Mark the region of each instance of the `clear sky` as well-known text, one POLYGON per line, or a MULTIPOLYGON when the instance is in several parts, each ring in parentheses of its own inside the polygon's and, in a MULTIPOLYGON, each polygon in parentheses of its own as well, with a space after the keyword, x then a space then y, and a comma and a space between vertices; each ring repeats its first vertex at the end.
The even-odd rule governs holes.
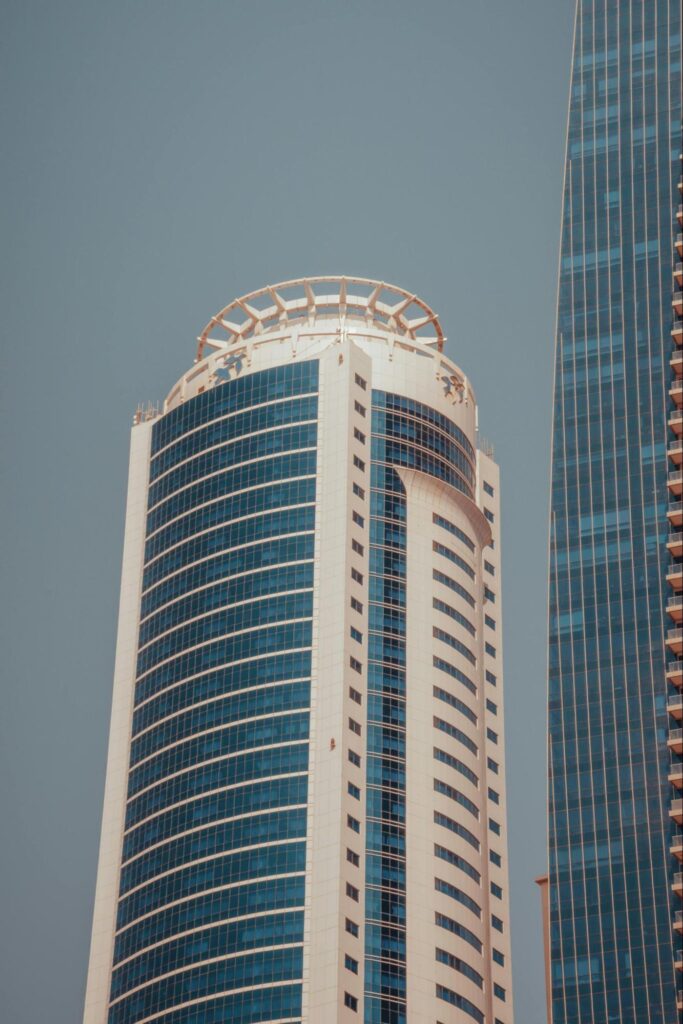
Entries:
POLYGON ((3 540, 0 633, 3 673, 0 724, 1 891, 0 1015, 7 1024, 76 1024, 82 1012, 104 776, 123 526, 129 425, 138 401, 161 400, 193 359, 196 336, 210 316, 234 297, 273 281, 310 274, 354 274, 393 282, 421 295, 442 316, 449 354, 469 375, 478 395, 482 434, 493 442, 502 470, 505 647, 513 944, 517 1024, 544 1024, 544 1005, 539 901, 533 880, 545 865, 545 700, 546 564, 550 421, 557 256, 574 0, 123 0, 3 0, 0 4, 0 325, 0 510, 3 540))

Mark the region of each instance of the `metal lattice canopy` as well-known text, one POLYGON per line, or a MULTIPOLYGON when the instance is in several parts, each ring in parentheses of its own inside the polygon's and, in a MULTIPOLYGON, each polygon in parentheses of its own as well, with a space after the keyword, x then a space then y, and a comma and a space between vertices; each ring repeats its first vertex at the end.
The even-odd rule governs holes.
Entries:
POLYGON ((294 279, 260 289, 233 301, 212 318, 199 336, 196 362, 208 354, 206 350, 226 351, 239 344, 267 333, 285 331, 289 322, 310 323, 322 318, 361 319, 421 345, 434 346, 442 353, 446 339, 437 315, 427 304, 413 294, 393 285, 357 277, 324 276, 294 279))

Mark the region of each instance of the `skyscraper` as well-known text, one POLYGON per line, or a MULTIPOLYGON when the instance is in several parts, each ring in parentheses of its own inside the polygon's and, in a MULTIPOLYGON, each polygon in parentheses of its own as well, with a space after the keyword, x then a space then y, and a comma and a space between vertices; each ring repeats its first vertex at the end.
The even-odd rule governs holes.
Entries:
POLYGON ((604 1022, 670 1024, 678 1020, 673 942, 665 655, 667 530, 667 435, 673 257, 681 125, 681 0, 579 0, 577 7, 566 160, 558 306, 553 433, 549 605, 549 860, 553 1024, 600 1024, 604 1022))
MULTIPOLYGON (((666 636, 668 655, 666 673, 669 686, 669 746, 672 756, 669 778, 672 798, 670 811, 673 827, 671 849, 675 870, 672 889, 678 898, 673 921, 676 948, 675 963, 678 980, 683 974, 683 951, 680 940, 683 929, 683 912, 680 908, 680 901, 683 897, 683 800, 681 796, 683 785, 683 663, 683 528, 683 414, 683 238, 680 229, 675 239, 673 310, 670 394, 673 401, 669 422, 671 437, 668 449, 670 468, 668 483, 670 495, 667 513, 670 527, 667 545, 672 561, 667 566, 666 579, 671 588, 667 611, 672 621, 666 636)), ((683 1011, 683 982, 677 981, 677 1003, 679 1011, 683 1011)), ((679 203, 677 213, 679 227, 683 230, 683 205, 679 203)), ((683 198, 683 173, 677 185, 683 198)), ((683 153, 680 166, 683 172, 683 153)))
POLYGON ((422 301, 395 287, 353 278, 313 278, 265 288, 232 303, 212 319, 200 336, 196 364, 173 388, 160 413, 139 414, 133 428, 111 734, 84 1024, 245 1024, 257 1021, 392 1024, 472 1019, 479 1024, 512 1024, 502 689, 498 470, 489 453, 477 448, 476 402, 469 381, 445 355, 439 318, 422 301))

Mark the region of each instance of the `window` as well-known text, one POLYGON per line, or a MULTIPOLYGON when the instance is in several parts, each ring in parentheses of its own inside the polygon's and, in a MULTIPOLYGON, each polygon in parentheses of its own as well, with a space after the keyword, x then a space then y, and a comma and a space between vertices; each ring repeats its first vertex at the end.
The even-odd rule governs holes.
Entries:
POLYGON ((484 585, 484 593, 485 599, 495 604, 495 599, 496 597, 495 592, 492 591, 488 586, 484 585))
POLYGON ((468 619, 460 612, 439 598, 433 598, 433 608, 440 611, 464 627, 471 636, 474 636, 476 632, 475 627, 472 622, 468 619))
POLYGON ((476 744, 461 730, 447 722, 446 722, 434 715, 433 720, 434 727, 455 739, 474 754, 478 757, 478 749, 476 744))
POLYGON ((448 675, 462 683, 470 692, 476 696, 477 692, 477 688, 473 682, 463 673, 459 669, 437 656, 433 656, 433 666, 448 675))
POLYGON ((354 481, 352 485, 353 494, 361 499, 365 499, 365 490, 356 483, 354 481))
POLYGON ((502 860, 501 856, 490 849, 489 853, 490 861, 497 866, 502 868, 502 860))
MULTIPOLYGON (((487 698, 486 701, 486 707, 488 711, 490 711, 493 715, 497 715, 497 706, 494 702, 487 698)), ((362 634, 361 637, 362 639, 362 634)))
POLYGON ((351 578, 356 582, 362 585, 364 580, 363 574, 354 568, 351 568, 351 578))
POLYGON ((437 962, 443 963, 467 977, 479 988, 483 990, 483 977, 467 963, 463 960, 437 947, 435 952, 437 962))
POLYGON ((365 462, 356 455, 353 456, 353 465, 362 472, 366 471, 365 470, 365 462))
POLYGON ((481 881, 480 873, 460 855, 435 843, 434 850, 435 856, 446 861, 461 870, 475 881, 479 885, 481 881))
POLYGON ((475 552, 475 545, 471 538, 463 531, 453 523, 447 519, 436 513, 433 513, 432 520, 434 524, 439 526, 458 538, 468 547, 471 552, 475 552))
POLYGON ((497 679, 496 675, 486 669, 485 678, 486 676, 486 681, 490 683, 495 686, 497 685, 497 679))
POLYGON ((505 965, 505 959, 504 954, 497 950, 498 949, 493 948, 492 953, 493 960, 500 965, 503 966, 505 965))
POLYGON ((470 579, 475 580, 475 573, 471 566, 455 552, 446 546, 434 540, 432 546, 434 552, 441 555, 463 570, 468 575, 470 579))
POLYGON ((353 522, 363 529, 364 526, 364 517, 357 512, 358 511, 353 510, 352 515, 353 522))
POLYGON ((353 609, 358 612, 362 614, 363 610, 363 604, 354 597, 352 596, 350 600, 350 604, 353 609))
POLYGON ((498 736, 496 732, 490 728, 487 727, 486 733, 487 737, 492 743, 497 744, 498 740, 498 736))
POLYGON ((490 616, 485 614, 484 618, 486 626, 494 630, 496 629, 496 623, 494 619, 490 616))
POLYGON ((497 835, 501 835, 501 827, 499 823, 493 819, 489 817, 489 827, 492 832, 497 835))
POLYGON ((481 908, 472 898, 454 885, 439 878, 435 878, 435 890, 446 895, 469 909, 477 918, 481 918, 481 908))
POLYGON ((485 643, 485 653, 490 656, 496 658, 496 649, 489 643, 485 643))
POLYGON ((465 717, 474 724, 477 725, 477 716, 469 707, 469 706, 458 697, 444 690, 438 686, 433 686, 433 696, 456 709, 465 717))
POLYGON ((496 791, 489 787, 488 790, 488 796, 489 800, 495 804, 499 804, 499 795, 496 791))
POLYGON ((432 631, 434 638, 439 640, 446 644, 464 656, 472 665, 476 665, 476 656, 471 649, 464 644, 458 639, 440 628, 435 626, 432 631))
POLYGON ((436 984, 436 997, 457 1007, 462 1010, 475 1020, 479 1024, 484 1024, 485 1020, 484 1014, 467 998, 440 984, 436 984))
POLYGON ((358 385, 362 390, 366 390, 367 384, 365 380, 357 373, 355 373, 354 377, 356 385, 358 385))
POLYGON ((347 813, 347 826, 357 833, 360 833, 360 822, 351 815, 347 813))
POLYGON ((364 418, 366 414, 366 408, 356 400, 354 402, 354 408, 356 412, 364 418))
POLYGON ((485 560, 484 561, 484 569, 489 573, 492 575, 495 575, 495 569, 493 565, 489 562, 485 560))
POLYGON ((475 606, 475 599, 466 588, 446 574, 439 570, 433 569, 433 579, 442 584, 461 596, 473 609, 475 606))
POLYGON ((503 895, 503 889, 495 883, 491 881, 490 886, 491 893, 497 898, 502 899, 503 895))
POLYGON ((484 514, 486 518, 489 522, 493 523, 495 520, 494 514, 488 509, 484 507, 484 514))
POLYGON ((434 811, 433 819, 435 824, 447 829, 459 836, 472 846, 475 850, 479 851, 480 847, 480 843, 477 837, 459 821, 457 821, 438 811, 434 811))
POLYGON ((353 433, 355 439, 359 441, 360 443, 365 444, 366 440, 366 435, 355 427, 353 433))
POLYGON ((503 931, 503 921, 496 916, 492 914, 491 921, 492 927, 502 933, 503 931))
POLYGON ((489 770, 495 774, 498 774, 499 768, 498 764, 491 758, 487 758, 487 765, 489 770))
POLYGON ((346 854, 346 858, 349 863, 356 867, 359 867, 360 861, 359 855, 349 848, 347 848, 346 854))
POLYGON ((446 764, 453 768, 470 781, 473 785, 478 787, 478 780, 477 775, 473 772, 457 758, 437 747, 433 747, 433 754, 434 758, 442 763, 446 764))
POLYGON ((351 655, 349 662, 351 668, 358 673, 362 673, 362 663, 360 662, 351 655))
POLYGON ((356 752, 349 748, 348 753, 348 760, 357 767, 361 767, 361 757, 356 752))
POLYGON ((482 943, 472 931, 449 917, 436 911, 435 914, 435 922, 437 926, 445 929, 462 938, 481 954, 482 949, 482 943))
POLYGON ((353 996, 346 991, 344 994, 344 1003, 345 1007, 350 1008, 353 1012, 357 1012, 358 1001, 356 997, 353 996))
POLYGON ((493 988, 495 996, 503 1001, 506 999, 506 994, 505 989, 498 984, 494 982, 493 988))
POLYGON ((359 787, 348 781, 347 787, 347 791, 354 799, 360 800, 361 796, 361 792, 359 787))
POLYGON ((353 719, 350 716, 348 720, 349 729, 357 735, 360 736, 362 731, 361 725, 353 719))
POLYGON ((434 779, 434 790, 453 801, 458 803, 472 814, 475 818, 479 818, 479 810, 475 803, 455 788, 444 782, 438 779, 434 779))
POLYGON ((488 483, 484 481, 483 485, 484 492, 493 497, 494 495, 494 488, 488 483))
POLYGON ((358 554, 362 556, 364 555, 364 546, 354 539, 352 539, 352 550, 358 554))
POLYGON ((362 694, 353 687, 351 685, 349 688, 349 696, 354 702, 358 704, 362 704, 362 694))
POLYGON ((359 643, 363 642, 363 633, 354 627, 352 625, 350 628, 350 634, 352 639, 359 643))
POLYGON ((345 918, 345 929, 347 932, 357 938, 359 934, 359 926, 355 922, 348 918, 345 918))
POLYGON ((345 968, 355 974, 358 974, 358 970, 359 966, 358 961, 346 954, 344 960, 345 968))

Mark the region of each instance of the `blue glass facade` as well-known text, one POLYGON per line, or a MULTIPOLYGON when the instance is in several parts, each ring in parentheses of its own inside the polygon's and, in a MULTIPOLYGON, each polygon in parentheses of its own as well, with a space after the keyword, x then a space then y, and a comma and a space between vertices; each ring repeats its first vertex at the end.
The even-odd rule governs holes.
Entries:
POLYGON ((578 0, 566 161, 560 271, 553 430, 549 611, 549 845, 553 1024, 672 1023, 678 1020, 673 962, 666 694, 664 659, 667 474, 666 456, 673 244, 681 125, 681 0, 578 0))
POLYGON ((445 481, 471 497, 475 476, 475 452, 460 428, 435 410, 409 398, 374 390, 372 412, 372 434, 367 727, 365 995, 364 1014, 365 1024, 406 1024, 406 804, 405 698, 406 694, 406 557, 407 535, 405 489, 394 466, 416 469, 445 481))
POLYGON ((307 789, 316 471, 318 362, 303 361, 238 378, 198 395, 156 421, 153 430, 137 671, 109 1023, 130 1024, 152 1017, 161 1024, 230 1024, 297 1018, 301 1011, 307 789))

